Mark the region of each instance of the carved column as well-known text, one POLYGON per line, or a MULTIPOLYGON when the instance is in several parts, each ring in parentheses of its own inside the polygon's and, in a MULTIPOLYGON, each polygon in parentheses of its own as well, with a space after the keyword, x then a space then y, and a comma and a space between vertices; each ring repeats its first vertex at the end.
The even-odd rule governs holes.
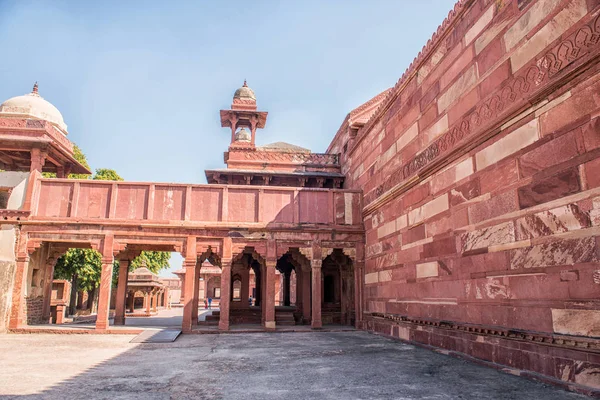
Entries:
POLYGON ((197 261, 194 278, 193 292, 193 296, 192 319, 192 325, 194 326, 198 325, 198 317, 199 295, 199 275, 201 267, 201 261, 199 264, 197 261))
POLYGON ((154 291, 153 298, 153 305, 152 312, 156 313, 158 310, 158 291, 154 291))
POLYGON ((185 275, 185 294, 184 305, 183 324, 182 329, 184 333, 191 331, 193 323, 194 289, 194 283, 197 278, 196 274, 197 268, 196 269, 197 262, 197 258, 187 259, 184 261, 185 275))
POLYGON ((355 327, 361 330, 363 319, 363 306, 364 308, 363 298, 364 268, 365 268, 364 251, 365 244, 359 241, 356 248, 356 259, 354 265, 355 302, 355 327))
POLYGON ((264 310, 264 326, 266 329, 273 330, 276 328, 275 313, 275 301, 276 269, 276 259, 266 260, 265 277, 265 297, 264 302, 265 306, 264 310))
POLYGON ((145 310, 146 316, 150 316, 151 314, 151 292, 148 290, 147 289, 144 293, 145 298, 144 302, 145 306, 145 310))
POLYGON ((24 318, 25 297, 27 281, 27 274, 29 266, 29 254, 25 252, 18 252, 16 259, 16 264, 15 279, 13 287, 11 313, 9 323, 9 329, 15 329, 27 324, 24 318))
POLYGON ((242 270, 241 277, 241 283, 240 296, 241 302, 240 307, 246 309, 250 307, 248 300, 250 296, 250 271, 247 265, 244 265, 244 269, 242 270))
POLYGON ((321 248, 317 245, 313 245, 313 256, 311 262, 312 284, 312 318, 311 327, 314 329, 318 329, 322 328, 322 318, 321 314, 322 296, 322 269, 321 248))
POLYGON ((302 281, 303 275, 302 271, 300 267, 296 267, 295 269, 296 281, 296 287, 295 294, 296 296, 295 301, 295 305, 298 312, 302 312, 303 306, 303 297, 302 287, 303 283, 302 281))
POLYGON ((307 321, 311 321, 311 310, 312 306, 311 297, 311 272, 310 267, 305 269, 303 268, 301 272, 302 276, 303 276, 302 281, 302 295, 303 299, 302 310, 303 320, 309 322, 307 321))
POLYGON ((231 279, 232 260, 228 259, 223 259, 222 262, 221 285, 220 287, 221 289, 220 306, 220 313, 219 330, 229 330, 230 324, 229 320, 230 320, 231 279))
POLYGON ((180 302, 182 304, 186 303, 185 302, 185 288, 186 276, 184 273, 183 275, 179 275, 180 277, 181 283, 180 302))
POLYGON ((109 313, 112 284, 113 266, 114 259, 113 252, 113 241, 114 239, 112 235, 107 235, 103 241, 101 251, 102 258, 101 259, 102 266, 98 302, 98 308, 96 324, 96 330, 106 330, 109 326, 109 313))
POLYGON ((119 260, 119 273, 117 287, 117 291, 115 309, 114 325, 125 325, 125 305, 127 294, 128 273, 130 261, 125 259, 123 260, 119 260))
POLYGON ((45 322, 51 323, 51 304, 52 288, 54 269, 57 261, 57 257, 49 257, 46 262, 45 269, 43 291, 43 302, 42 317, 45 322))

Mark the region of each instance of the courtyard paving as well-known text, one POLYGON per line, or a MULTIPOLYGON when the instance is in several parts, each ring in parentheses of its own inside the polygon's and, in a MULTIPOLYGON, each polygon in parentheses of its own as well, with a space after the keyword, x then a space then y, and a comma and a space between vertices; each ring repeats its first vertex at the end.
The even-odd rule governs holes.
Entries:
POLYGON ((361 332, 333 332, 329 333, 267 333, 228 335, 183 335, 176 342, 165 344, 132 344, 133 335, 64 335, 42 334, 0 336, 0 394, 3 398, 92 399, 331 399, 523 399, 567 400, 587 398, 557 388, 504 373, 417 347, 361 332))

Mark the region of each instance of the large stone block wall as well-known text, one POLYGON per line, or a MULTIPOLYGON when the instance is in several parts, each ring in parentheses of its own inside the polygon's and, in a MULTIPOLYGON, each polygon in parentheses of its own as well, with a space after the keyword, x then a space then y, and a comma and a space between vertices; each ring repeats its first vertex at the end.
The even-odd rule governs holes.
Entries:
MULTIPOLYGON (((4 226, 0 231, 0 334, 7 330, 10 311, 12 303, 12 295, 15 277, 15 248, 18 232, 14 227, 4 226)), ((22 207, 29 176, 29 172, 17 172, 5 171, 0 173, 0 187, 4 190, 10 189, 10 194, 6 206, 7 209, 19 209, 22 207)))
POLYGON ((364 281, 366 329, 454 351, 521 370, 532 371, 575 386, 600 389, 600 169, 600 0, 462 1, 366 125, 353 138, 349 132, 338 132, 329 150, 340 153, 348 188, 363 188, 366 237, 366 260, 364 281))

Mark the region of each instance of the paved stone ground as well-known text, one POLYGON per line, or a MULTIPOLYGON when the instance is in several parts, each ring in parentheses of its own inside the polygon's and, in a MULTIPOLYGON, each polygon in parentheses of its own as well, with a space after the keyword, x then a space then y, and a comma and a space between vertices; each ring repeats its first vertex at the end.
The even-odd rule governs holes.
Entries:
POLYGON ((22 394, 26 398, 71 399, 171 399, 473 399, 580 400, 586 397, 409 345, 361 332, 340 332, 336 333, 303 333, 196 335, 181 336, 176 342, 167 344, 132 344, 130 335, 0 335, 0 394, 13 399, 22 394))

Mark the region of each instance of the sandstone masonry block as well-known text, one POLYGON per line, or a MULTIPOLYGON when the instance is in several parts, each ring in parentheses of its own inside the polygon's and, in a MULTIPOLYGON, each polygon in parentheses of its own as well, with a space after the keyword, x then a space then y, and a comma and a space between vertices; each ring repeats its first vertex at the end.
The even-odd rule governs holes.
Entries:
POLYGON ((573 0, 564 8, 550 21, 545 25, 530 39, 517 49, 511 57, 512 71, 516 72, 524 65, 538 54, 551 43, 562 35, 570 27, 586 15, 587 11, 586 0, 573 0))
POLYGON ((504 41, 508 50, 510 50, 546 17, 552 12, 561 1, 562 0, 540 0, 533 5, 514 25, 510 27, 504 35, 504 41))
POLYGON ((552 309, 552 319, 554 331, 556 333, 569 335, 588 336, 592 336, 596 337, 600 336, 600 311, 596 310, 559 309, 552 309))
POLYGON ((438 112, 441 114, 464 93, 474 85, 477 79, 477 74, 475 65, 473 65, 464 72, 438 99, 438 112))
POLYGON ((478 152, 475 157, 476 161, 477 170, 481 170, 496 163, 502 159, 537 141, 539 136, 538 133, 538 120, 534 119, 491 145, 478 152))
POLYGON ((494 6, 490 6, 484 13, 470 29, 466 32, 465 37, 465 41, 467 45, 471 43, 483 30, 492 20, 494 15, 494 6))
POLYGON ((416 122, 409 128, 408 128, 406 132, 405 131, 396 142, 396 148, 397 152, 399 152, 418 135, 419 130, 418 126, 418 122, 416 122))
POLYGON ((416 264, 416 277, 419 278, 435 277, 439 275, 439 263, 436 261, 432 262, 416 264))

